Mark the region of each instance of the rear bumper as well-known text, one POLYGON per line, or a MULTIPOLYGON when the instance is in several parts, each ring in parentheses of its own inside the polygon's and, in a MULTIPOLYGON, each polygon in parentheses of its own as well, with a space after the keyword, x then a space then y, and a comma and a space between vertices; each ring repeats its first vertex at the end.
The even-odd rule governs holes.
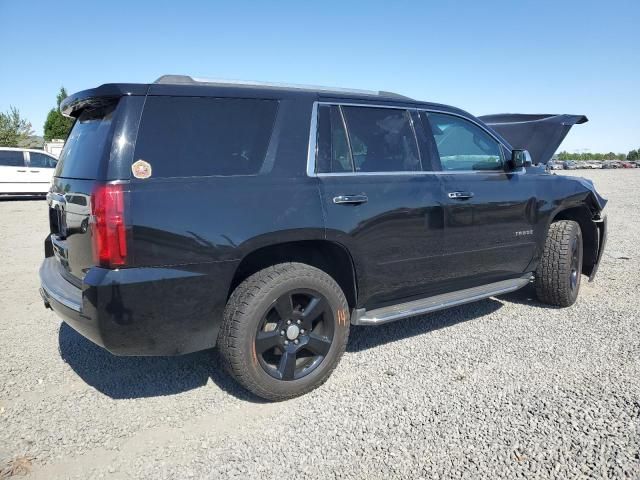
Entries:
POLYGON ((87 272, 81 288, 74 286, 62 276, 59 262, 52 256, 44 260, 40 269, 41 292, 45 305, 53 310, 70 326, 85 337, 116 355, 178 355, 214 347, 222 314, 225 306, 228 287, 236 267, 237 262, 219 262, 210 264, 165 268, 133 268, 117 270, 110 270, 94 267, 87 272))

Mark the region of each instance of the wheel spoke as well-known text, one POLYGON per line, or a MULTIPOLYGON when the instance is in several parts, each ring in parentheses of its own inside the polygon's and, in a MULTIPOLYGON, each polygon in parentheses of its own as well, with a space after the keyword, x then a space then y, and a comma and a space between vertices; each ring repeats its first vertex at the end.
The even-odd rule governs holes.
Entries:
POLYGON ((311 330, 313 326, 313 321, 319 317, 326 311, 328 306, 326 301, 321 297, 313 297, 302 313, 302 324, 305 329, 311 330))
POLYGON ((307 341, 305 347, 313 353, 317 355, 325 356, 329 351, 332 342, 328 337, 310 334, 307 341))
POLYGON ((291 295, 287 293, 283 295, 277 299, 274 306, 281 320, 285 320, 291 318, 293 310, 292 300, 291 295))
POLYGON ((257 353, 261 354, 280 344, 281 338, 279 334, 278 329, 270 332, 260 332, 257 334, 255 344, 257 353))
POLYGON ((282 380, 290 380, 294 378, 295 369, 296 365, 296 353, 292 351, 285 350, 282 355, 278 367, 278 371, 282 380))

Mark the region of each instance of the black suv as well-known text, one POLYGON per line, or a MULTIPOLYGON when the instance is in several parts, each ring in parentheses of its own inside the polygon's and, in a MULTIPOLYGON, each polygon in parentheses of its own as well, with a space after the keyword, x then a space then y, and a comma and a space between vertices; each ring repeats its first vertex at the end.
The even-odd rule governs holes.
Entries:
POLYGON ((583 116, 499 115, 479 119, 454 107, 417 101, 394 93, 265 84, 207 82, 181 76, 166 76, 151 84, 108 84, 67 97, 60 110, 76 120, 59 161, 48 197, 50 229, 40 273, 43 301, 78 332, 117 355, 177 355, 218 346, 227 368, 240 383, 262 398, 281 400, 305 393, 325 382, 345 350, 351 325, 376 325, 516 290, 533 281, 540 301, 566 307, 576 300, 582 274, 594 277, 605 243, 604 201, 588 180, 553 175, 536 165, 549 159, 572 124, 587 121, 583 116))

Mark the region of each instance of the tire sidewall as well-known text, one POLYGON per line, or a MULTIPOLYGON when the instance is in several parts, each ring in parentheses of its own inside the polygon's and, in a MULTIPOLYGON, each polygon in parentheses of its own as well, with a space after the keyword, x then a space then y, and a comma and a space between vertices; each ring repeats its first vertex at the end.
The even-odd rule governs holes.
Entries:
MULTIPOLYGON (((268 284, 256 302, 246 312, 242 324, 240 351, 245 357, 248 372, 252 378, 253 382, 258 384, 261 388, 279 395, 293 395, 300 391, 305 391, 323 382, 329 375, 339 360, 345 348, 349 330, 349 322, 348 307, 345 297, 336 285, 337 291, 328 287, 327 283, 316 276, 302 275, 294 278, 276 279, 268 284), (288 292, 297 289, 309 289, 314 290, 323 295, 329 304, 333 314, 334 324, 334 331, 332 343, 328 353, 319 365, 309 374, 299 379, 283 381, 275 378, 268 374, 260 364, 255 349, 255 340, 259 327, 264 315, 278 298, 288 292)), ((325 275, 323 271, 317 270, 325 275)))

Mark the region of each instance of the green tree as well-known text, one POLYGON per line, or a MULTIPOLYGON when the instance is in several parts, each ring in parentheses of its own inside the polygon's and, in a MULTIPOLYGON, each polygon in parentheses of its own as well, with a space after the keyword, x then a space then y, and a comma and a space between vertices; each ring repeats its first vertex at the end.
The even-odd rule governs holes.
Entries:
POLYGON ((11 147, 17 147, 26 142, 33 133, 31 124, 25 119, 21 117, 17 108, 11 106, 7 112, 3 113, 0 112, 0 146, 11 147))
POLYGON ((630 161, 635 161, 640 160, 640 149, 638 150, 632 150, 628 152, 626 159, 630 161))
POLYGON ((59 139, 66 140, 67 137, 71 129, 73 121, 69 118, 64 116, 60 113, 60 103, 68 96, 64 87, 61 87, 56 99, 57 101, 57 108, 51 109, 48 114, 44 126, 44 137, 47 142, 53 139, 59 139))

